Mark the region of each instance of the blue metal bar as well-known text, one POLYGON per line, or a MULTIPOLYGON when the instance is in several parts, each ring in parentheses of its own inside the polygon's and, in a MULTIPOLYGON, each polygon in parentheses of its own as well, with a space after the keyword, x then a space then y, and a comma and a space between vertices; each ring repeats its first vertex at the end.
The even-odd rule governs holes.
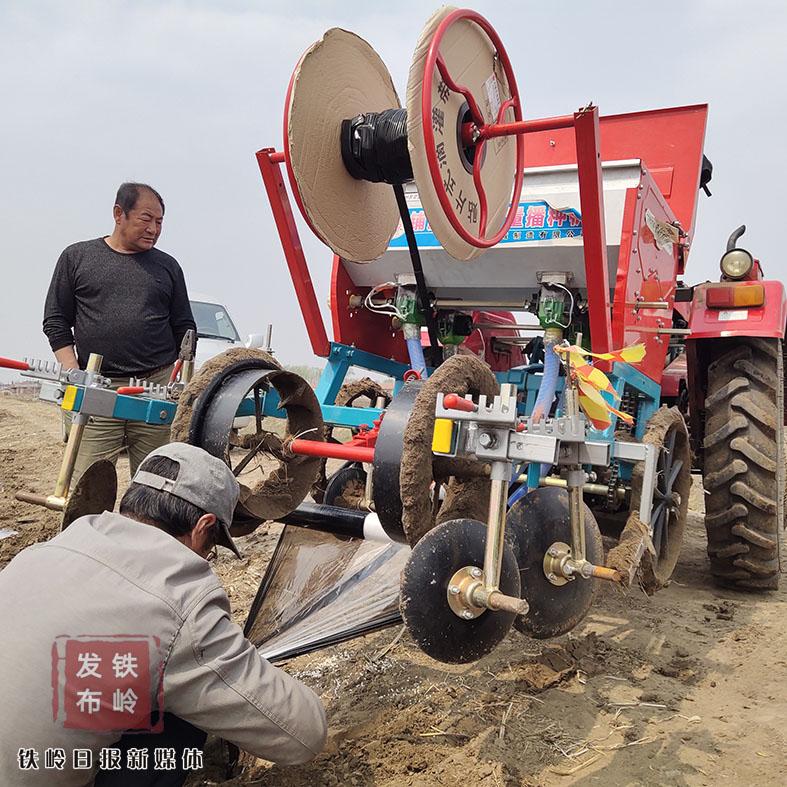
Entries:
MULTIPOLYGON (((119 420, 138 422, 156 425, 167 425, 172 423, 176 409, 176 403, 168 400, 161 400, 135 396, 116 394, 112 413, 109 417, 119 420)), ((84 386, 73 386, 75 393, 73 404, 65 409, 70 412, 77 413, 81 411, 84 399, 84 386)))
POLYGON ((363 425, 366 425, 371 428, 372 422, 378 418, 385 411, 377 408, 347 407, 334 405, 322 405, 323 420, 327 423, 339 426, 356 428, 363 425))

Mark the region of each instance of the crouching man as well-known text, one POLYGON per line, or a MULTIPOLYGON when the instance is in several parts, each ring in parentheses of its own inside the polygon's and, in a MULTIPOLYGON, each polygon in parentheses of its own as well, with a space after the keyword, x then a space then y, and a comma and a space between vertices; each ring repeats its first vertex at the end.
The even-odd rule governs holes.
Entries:
POLYGON ((228 532, 240 489, 227 465, 194 446, 175 442, 154 451, 142 463, 120 503, 119 512, 82 517, 50 541, 23 550, 0 574, 0 769, 3 784, 114 785, 180 785, 199 761, 207 732, 215 734, 260 757, 285 765, 309 761, 323 748, 326 732, 325 714, 319 698, 307 687, 263 659, 230 618, 229 599, 208 564, 218 544, 240 555, 228 532))

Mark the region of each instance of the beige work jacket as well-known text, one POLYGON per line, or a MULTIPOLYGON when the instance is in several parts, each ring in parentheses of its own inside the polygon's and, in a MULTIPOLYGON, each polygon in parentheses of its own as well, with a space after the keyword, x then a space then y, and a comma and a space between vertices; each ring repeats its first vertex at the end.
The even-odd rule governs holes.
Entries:
MULTIPOLYGON (((69 728, 63 725, 63 680, 56 674, 65 662, 55 657, 65 638, 138 636, 157 637, 159 657, 152 655, 151 670, 163 669, 163 709, 258 756, 284 765, 309 761, 323 748, 327 723, 321 701, 311 690, 261 657, 230 617, 229 599, 206 561, 165 532, 115 513, 80 518, 51 541, 24 549, 0 574, 0 781, 3 785, 30 784, 84 785, 92 782, 93 772, 70 769, 71 761, 63 771, 43 769, 45 748, 63 748, 70 759, 73 749, 91 749, 97 765, 100 749, 119 739, 119 734, 69 728), (39 770, 20 770, 18 749, 35 749, 40 755, 39 770), (59 708, 53 706, 54 693, 61 692, 59 708)), ((150 689, 152 695, 157 691, 154 679, 150 689)))

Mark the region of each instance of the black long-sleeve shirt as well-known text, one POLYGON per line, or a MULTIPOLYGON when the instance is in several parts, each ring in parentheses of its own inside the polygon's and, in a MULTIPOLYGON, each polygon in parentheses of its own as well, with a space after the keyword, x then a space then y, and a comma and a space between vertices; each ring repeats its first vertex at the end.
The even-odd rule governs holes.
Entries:
POLYGON ((188 329, 196 329, 181 268, 173 257, 155 248, 143 253, 122 254, 111 249, 103 238, 75 243, 65 249, 57 262, 45 303, 43 328, 53 351, 75 344, 79 366, 84 367, 91 352, 103 355, 102 372, 108 376, 136 376, 176 361, 182 339, 188 329))

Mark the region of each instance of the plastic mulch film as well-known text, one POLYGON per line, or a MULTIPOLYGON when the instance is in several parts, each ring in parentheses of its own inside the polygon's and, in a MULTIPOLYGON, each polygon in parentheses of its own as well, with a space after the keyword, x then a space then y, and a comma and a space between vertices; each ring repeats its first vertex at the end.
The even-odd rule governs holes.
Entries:
POLYGON ((295 526, 285 526, 251 608, 245 627, 245 635, 269 661, 278 661, 332 645, 401 621, 399 606, 400 575, 410 551, 409 546, 336 536, 295 526))

